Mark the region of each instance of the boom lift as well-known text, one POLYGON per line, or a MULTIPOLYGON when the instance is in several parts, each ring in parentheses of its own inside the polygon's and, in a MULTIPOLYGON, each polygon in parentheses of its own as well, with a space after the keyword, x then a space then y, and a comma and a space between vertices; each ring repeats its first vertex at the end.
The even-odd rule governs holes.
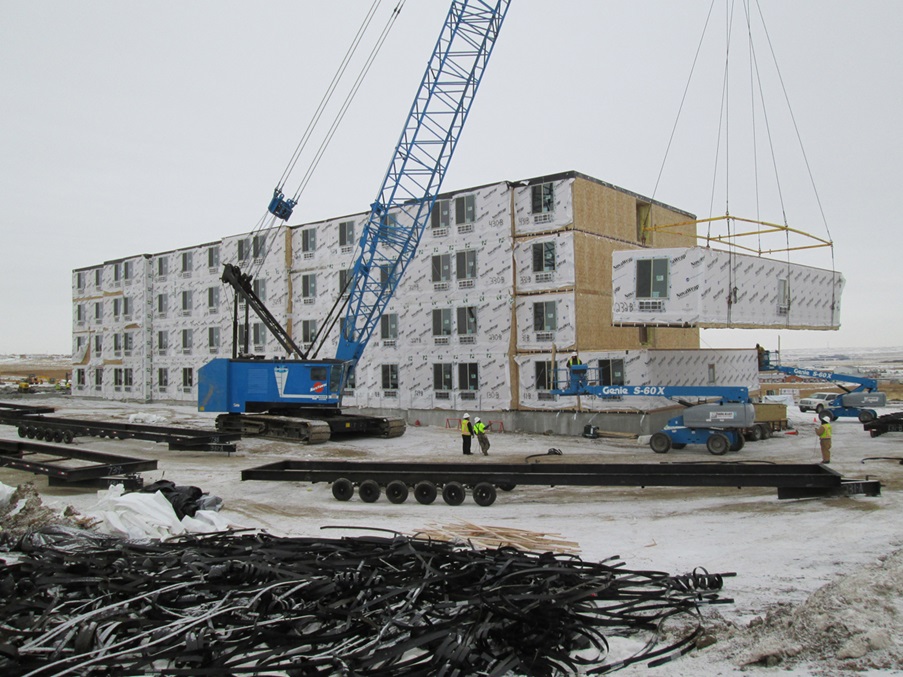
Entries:
MULTIPOLYGON (((878 413, 870 407, 886 407, 886 395, 878 390, 877 380, 871 378, 775 364, 771 363, 770 351, 765 351, 762 356, 759 371, 777 371, 789 375, 835 382, 844 392, 823 401, 813 403, 812 408, 820 415, 827 413, 834 419, 841 417, 855 417, 864 424, 877 419, 878 413), (845 383, 859 384, 854 388, 848 388, 845 383)), ((801 399, 800 411, 808 410, 801 399)))
POLYGON ((690 444, 704 444, 710 453, 723 456, 728 450, 738 451, 744 447, 744 431, 754 426, 756 414, 746 387, 645 385, 604 385, 601 376, 601 369, 579 364, 556 370, 556 385, 558 381, 558 372, 563 371, 565 387, 552 389, 553 394, 568 396, 589 395, 607 399, 639 396, 650 397, 681 398, 681 404, 687 407, 682 414, 669 420, 664 429, 651 435, 650 446, 655 453, 666 453, 672 449, 681 449, 690 444), (699 404, 689 404, 687 398, 712 400, 699 404))
MULTIPOLYGON (((217 427, 225 431, 258 433, 310 442, 324 441, 337 432, 361 432, 391 437, 404 434, 405 420, 342 415, 342 391, 414 255, 438 193, 511 0, 453 0, 451 6, 401 134, 388 169, 361 236, 358 254, 346 292, 348 297, 335 359, 313 359, 299 348, 252 290, 251 278, 227 263, 222 279, 236 290, 232 359, 216 358, 199 370, 198 403, 199 411, 225 412, 217 418, 217 427), (238 297, 257 313, 290 356, 283 359, 260 359, 237 353, 238 297)), ((278 219, 289 218, 296 200, 286 198, 277 187, 267 209, 278 219)), ((326 333, 338 318, 333 313, 319 326, 326 333)))

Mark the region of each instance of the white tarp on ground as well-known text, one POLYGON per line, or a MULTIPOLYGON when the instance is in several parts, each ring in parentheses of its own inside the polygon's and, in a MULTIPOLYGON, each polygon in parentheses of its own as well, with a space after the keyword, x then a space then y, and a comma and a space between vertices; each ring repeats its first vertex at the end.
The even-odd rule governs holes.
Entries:
POLYGON ((613 324, 689 326, 749 326, 779 328, 837 329, 840 324, 840 302, 845 280, 839 272, 706 248, 638 249, 612 252, 613 324))

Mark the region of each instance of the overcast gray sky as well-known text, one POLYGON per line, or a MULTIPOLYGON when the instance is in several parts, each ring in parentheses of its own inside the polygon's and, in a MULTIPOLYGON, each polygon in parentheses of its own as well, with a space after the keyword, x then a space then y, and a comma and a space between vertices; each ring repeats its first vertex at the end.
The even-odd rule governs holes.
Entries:
MULTIPOLYGON (((716 0, 692 80, 687 80, 711 5, 710 0, 514 0, 442 190, 575 170, 706 217, 726 213, 781 223, 834 241, 836 247, 791 255, 792 261, 840 271, 846 278, 839 332, 716 330, 703 332, 703 347, 774 347, 874 347, 903 345, 903 318, 896 295, 903 286, 899 213, 903 105, 903 4, 895 0, 762 0, 750 7, 754 48, 779 180, 775 176, 762 110, 751 120, 749 49, 741 1, 736 1, 729 59, 725 58, 728 2, 716 0), (687 82, 690 86, 666 164, 662 162, 687 82), (725 63, 730 63, 728 117, 720 116, 725 63), (806 168, 789 111, 793 114, 809 164, 806 168), (775 74, 771 50, 777 60, 790 108, 775 74), (752 132, 763 150, 753 163, 752 132)), ((197 244, 253 229, 372 0, 317 1, 159 0, 0 0, 0 225, 3 235, 0 353, 69 352, 71 331, 71 270, 112 259, 197 244)), ((367 210, 376 195, 447 9, 445 0, 408 0, 357 98, 297 206, 292 224, 367 210)), ((294 192, 309 155, 287 184, 294 192)), ((377 20, 381 26, 394 3, 386 0, 377 20)))

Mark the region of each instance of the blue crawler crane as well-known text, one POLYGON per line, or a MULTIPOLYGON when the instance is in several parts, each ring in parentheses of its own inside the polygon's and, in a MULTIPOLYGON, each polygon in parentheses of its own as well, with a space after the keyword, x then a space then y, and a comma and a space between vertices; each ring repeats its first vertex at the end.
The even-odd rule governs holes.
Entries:
MULTIPOLYGON (((332 434, 355 432, 393 437, 404 433, 404 420, 342 415, 342 392, 408 266, 414 256, 511 1, 454 0, 450 8, 362 234, 352 274, 343 295, 347 298, 335 359, 315 359, 299 348, 252 290, 251 278, 227 263, 222 279, 236 290, 232 359, 215 359, 199 370, 198 405, 201 411, 225 412, 216 419, 220 430, 262 434, 309 442, 325 441, 332 434), (250 307, 286 349, 285 359, 266 359, 247 355, 247 330, 244 351, 237 351, 239 299, 246 301, 245 319, 250 307)), ((289 219, 296 202, 276 189, 267 209, 278 219, 289 219)), ((324 322, 318 324, 325 332, 335 325, 342 310, 338 301, 324 322)))

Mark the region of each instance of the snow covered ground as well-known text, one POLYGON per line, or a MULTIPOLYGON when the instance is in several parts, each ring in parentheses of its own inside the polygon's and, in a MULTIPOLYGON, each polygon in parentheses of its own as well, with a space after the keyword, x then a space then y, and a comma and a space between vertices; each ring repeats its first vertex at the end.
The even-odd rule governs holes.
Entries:
MULTIPOLYGON (((700 566, 713 573, 735 572, 722 594, 735 602, 703 610, 716 643, 657 668, 631 667, 619 674, 676 676, 745 674, 820 675, 903 674, 903 535, 899 516, 903 507, 903 465, 896 461, 862 461, 868 457, 889 456, 903 459, 903 433, 871 438, 856 419, 836 420, 832 468, 847 477, 870 477, 882 480, 882 496, 779 501, 774 489, 518 487, 484 509, 468 498, 462 506, 450 507, 440 500, 427 507, 412 500, 396 506, 383 497, 375 504, 335 501, 328 486, 289 482, 240 481, 241 470, 288 458, 412 460, 462 460, 457 431, 438 427, 411 427, 402 438, 334 442, 308 447, 267 440, 242 440, 236 453, 176 452, 150 442, 79 439, 84 448, 158 460, 158 470, 144 474, 145 484, 164 478, 180 485, 194 485, 224 500, 221 515, 236 526, 261 528, 277 535, 361 535, 360 528, 391 529, 408 535, 465 522, 488 527, 510 527, 548 534, 577 544, 581 558, 598 561, 618 554, 628 568, 683 574, 700 566)), ((797 435, 779 435, 717 459, 701 448, 689 448, 658 457, 642 441, 502 433, 493 435, 490 457, 474 456, 472 462, 515 460, 561 448, 565 460, 653 463, 667 461, 758 460, 811 463, 819 461, 813 415, 789 411, 797 435)), ((57 415, 211 427, 213 417, 188 407, 89 401, 40 395, 27 400, 57 407, 57 415)), ((95 491, 49 487, 46 478, 0 467, 0 482, 11 486, 33 479, 46 503, 61 511, 68 504, 87 514, 99 501, 95 491)), ((0 437, 18 440, 14 427, 0 427, 0 437)), ((902 409, 894 405, 878 413, 902 409)))

